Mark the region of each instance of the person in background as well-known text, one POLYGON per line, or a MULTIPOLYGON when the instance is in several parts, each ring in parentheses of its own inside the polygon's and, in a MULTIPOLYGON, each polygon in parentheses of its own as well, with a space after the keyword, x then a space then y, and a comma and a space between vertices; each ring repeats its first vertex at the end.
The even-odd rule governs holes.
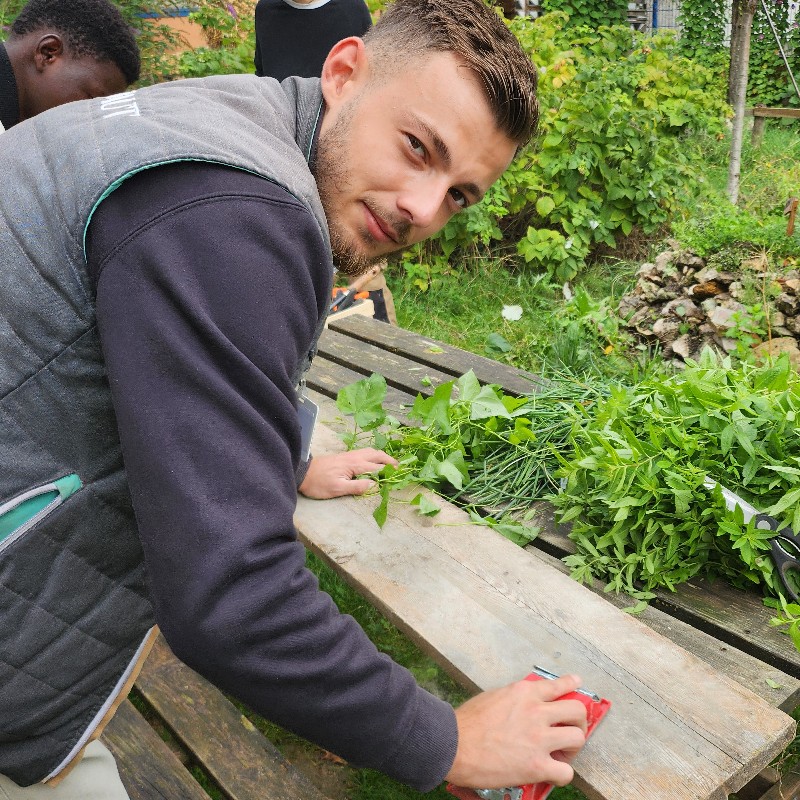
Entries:
MULTIPOLYGON (((362 37, 372 25, 370 13, 364 0, 259 0, 255 10, 256 45, 254 62, 257 77, 269 76, 281 81, 289 76, 308 77, 319 77, 324 62, 331 49, 337 42, 350 36, 362 37)), ((369 293, 375 304, 375 318, 396 324, 396 313, 392 294, 387 285, 384 273, 385 261, 380 272, 360 288, 369 293)))
POLYGON ((364 0, 259 0, 255 10, 255 72, 258 77, 269 76, 281 81, 290 76, 307 77, 319 77, 325 60, 332 47, 340 40, 352 36, 363 36, 373 23, 364 0))
POLYGON ((0 132, 53 107, 72 101, 106 96, 121 92, 138 80, 140 72, 140 54, 134 35, 117 8, 108 0, 31 0, 22 10, 13 23, 7 40, 0 44, 0 132))

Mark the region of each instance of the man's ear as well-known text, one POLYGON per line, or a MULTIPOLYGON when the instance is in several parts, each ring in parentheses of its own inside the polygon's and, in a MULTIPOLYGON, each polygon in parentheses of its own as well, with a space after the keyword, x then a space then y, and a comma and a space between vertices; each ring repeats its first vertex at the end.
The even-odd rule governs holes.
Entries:
POLYGON ((34 53, 34 61, 37 71, 41 72, 59 58, 65 55, 65 47, 62 37, 54 33, 48 33, 41 36, 36 45, 34 53))
POLYGON ((359 89, 366 81, 368 74, 368 57, 363 40, 357 37, 349 37, 340 41, 332 48, 323 65, 321 80, 321 88, 326 105, 329 109, 335 107, 344 100, 348 99, 354 91, 359 89))

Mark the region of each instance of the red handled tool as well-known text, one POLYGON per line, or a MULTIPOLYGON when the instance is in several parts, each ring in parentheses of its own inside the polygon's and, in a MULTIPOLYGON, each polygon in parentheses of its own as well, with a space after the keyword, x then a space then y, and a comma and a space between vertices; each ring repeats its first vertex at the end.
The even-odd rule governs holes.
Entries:
MULTIPOLYGON (((538 783, 516 787, 500 789, 470 789, 447 784, 447 790, 460 800, 545 800, 554 787, 551 783, 538 783)), ((611 707, 611 702, 583 688, 582 687, 557 699, 574 699, 583 703, 587 710, 587 739, 611 707)), ((532 681, 546 679, 554 679, 558 676, 540 667, 534 667, 533 672, 524 679, 532 681)))

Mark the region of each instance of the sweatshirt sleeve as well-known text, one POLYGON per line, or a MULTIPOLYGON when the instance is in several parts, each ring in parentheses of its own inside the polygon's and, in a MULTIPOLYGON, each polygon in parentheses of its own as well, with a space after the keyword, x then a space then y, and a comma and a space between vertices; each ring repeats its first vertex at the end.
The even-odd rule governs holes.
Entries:
POLYGON ((157 622, 177 657, 264 716, 359 765, 373 767, 424 792, 437 786, 451 766, 458 742, 452 707, 418 687, 409 672, 378 652, 353 619, 340 613, 309 571, 293 525, 300 442, 292 379, 297 363, 309 348, 319 315, 326 313, 330 258, 313 215, 283 189, 253 175, 218 166, 181 164, 153 169, 129 179, 99 206, 90 227, 89 268, 96 281, 98 324, 137 523, 145 555, 157 622))

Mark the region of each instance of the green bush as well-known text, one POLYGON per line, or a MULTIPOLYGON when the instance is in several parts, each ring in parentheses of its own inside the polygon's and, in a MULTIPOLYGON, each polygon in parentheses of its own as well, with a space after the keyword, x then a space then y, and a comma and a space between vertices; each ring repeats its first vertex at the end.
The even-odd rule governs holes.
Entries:
POLYGON ((432 245, 418 246, 404 255, 403 262, 412 282, 423 290, 447 269, 448 259, 475 246, 501 243, 514 247, 527 265, 561 282, 574 278, 592 250, 600 245, 612 247, 636 228, 647 233, 657 230, 696 182, 686 146, 686 134, 699 131, 722 137, 728 109, 711 71, 681 56, 673 34, 641 35, 624 26, 601 27, 596 31, 568 26, 568 15, 555 11, 536 20, 517 18, 508 23, 540 71, 541 131, 479 205, 452 219, 432 245))

